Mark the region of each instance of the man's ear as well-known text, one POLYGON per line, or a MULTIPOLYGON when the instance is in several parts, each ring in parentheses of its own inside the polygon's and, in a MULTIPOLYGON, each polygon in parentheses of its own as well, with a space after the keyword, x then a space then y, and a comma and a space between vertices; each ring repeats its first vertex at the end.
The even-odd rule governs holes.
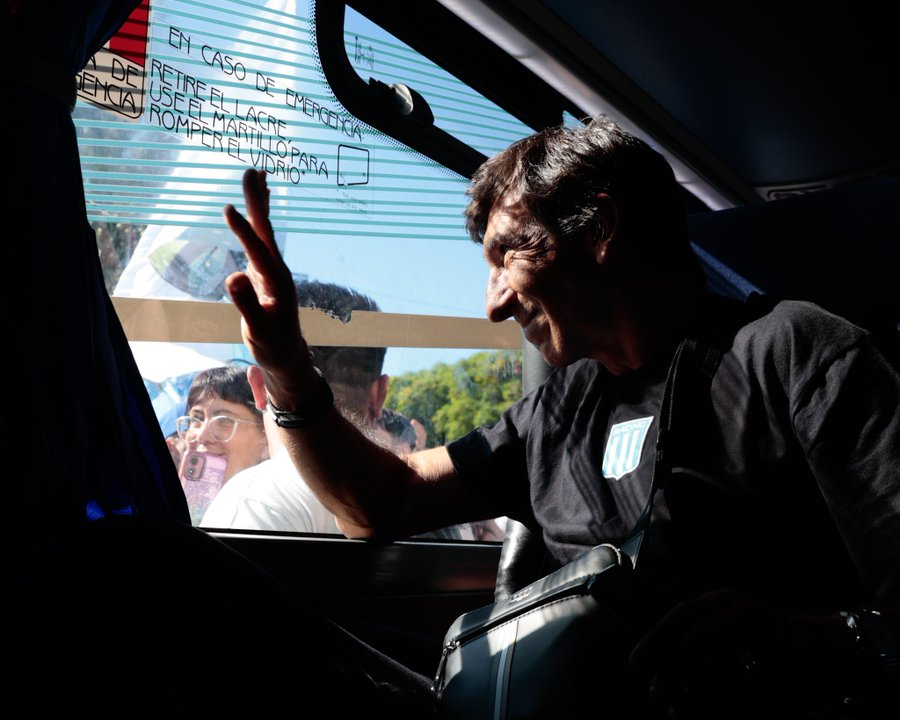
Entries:
POLYGON ((375 420, 381 417, 383 407, 388 390, 389 382, 389 375, 383 374, 375 380, 374 380, 369 389, 368 408, 370 420, 375 420))
POLYGON ((615 201, 605 193, 597 193, 598 205, 595 229, 590 239, 594 256, 598 264, 603 264, 606 260, 613 245, 616 234, 618 222, 618 211, 615 201))
POLYGON ((263 412, 266 408, 267 396, 263 373, 262 369, 256 365, 249 365, 247 371, 247 378, 250 385, 256 407, 263 412))

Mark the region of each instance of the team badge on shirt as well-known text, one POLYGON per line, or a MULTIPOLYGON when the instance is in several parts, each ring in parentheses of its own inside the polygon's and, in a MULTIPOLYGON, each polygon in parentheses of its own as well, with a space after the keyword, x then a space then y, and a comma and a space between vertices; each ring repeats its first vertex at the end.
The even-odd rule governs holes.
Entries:
POLYGON ((616 424, 612 426, 603 457, 602 472, 604 477, 617 480, 636 469, 639 463, 642 451, 653 417, 649 416, 616 424))

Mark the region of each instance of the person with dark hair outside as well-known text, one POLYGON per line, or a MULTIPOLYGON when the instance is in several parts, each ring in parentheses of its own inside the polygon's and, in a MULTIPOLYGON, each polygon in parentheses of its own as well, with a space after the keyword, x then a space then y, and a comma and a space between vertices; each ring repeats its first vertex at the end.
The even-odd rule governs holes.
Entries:
MULTIPOLYGON (((267 429, 269 459, 241 473, 217 495, 201 521, 202 527, 338 534, 333 515, 319 501, 299 476, 282 444, 270 415, 265 412, 266 394, 262 371, 253 365, 246 370, 256 410, 267 429)), ((387 438, 378 433, 377 423, 387 391, 389 379, 381 370, 387 349, 381 347, 322 346, 310 348, 318 367, 328 379, 334 392, 335 404, 350 421, 377 442, 387 445, 387 438)), ((349 288, 330 283, 303 280, 295 283, 296 301, 299 306, 320 310, 347 321, 354 310, 375 311, 380 310, 374 300, 349 288)))
MULTIPOLYGON (((724 352, 705 399, 710 413, 677 450, 680 468, 657 499, 649 540, 634 578, 640 592, 634 597, 630 682, 609 689, 598 680, 598 709, 613 692, 630 693, 631 717, 806 718, 816 710, 883 718, 897 709, 896 647, 890 650, 900 593, 900 379, 862 330, 810 303, 783 300, 749 321, 743 303, 711 295, 690 244, 677 182, 667 161, 647 144, 602 117, 582 127, 557 126, 527 137, 488 160, 474 175, 465 220, 488 265, 487 316, 492 321, 515 320, 555 371, 541 387, 512 406, 494 426, 475 430, 451 444, 399 457, 367 438, 333 406, 331 388, 318 371, 298 322, 293 281, 273 239, 265 174, 250 170, 243 176, 247 218, 230 205, 224 209, 227 222, 248 253, 249 266, 227 278, 227 289, 241 314, 243 339, 261 368, 270 414, 293 463, 347 537, 386 541, 457 523, 507 515, 541 534, 554 565, 561 566, 599 543, 623 543, 647 497, 653 465, 653 439, 667 369, 682 338, 721 339, 724 352)), ((321 645, 309 654, 319 671, 298 697, 349 700, 366 690, 366 712, 381 717, 430 713, 429 680, 403 676, 389 660, 374 665, 362 646, 326 660, 321 645), (335 669, 356 663, 366 666, 365 680, 349 681, 335 669)))
POLYGON ((268 450, 261 412, 256 406, 244 366, 228 365, 204 370, 196 375, 188 391, 186 402, 187 414, 176 419, 176 433, 182 444, 177 455, 171 444, 175 439, 168 440, 174 459, 178 458, 179 473, 188 501, 193 524, 197 525, 214 497, 237 473, 268 458, 268 450))
POLYGON ((404 454, 424 449, 427 438, 427 434, 423 426, 415 420, 411 420, 397 411, 384 407, 377 425, 388 434, 393 451, 398 454, 404 454))
MULTIPOLYGON (((310 490, 293 464, 280 438, 271 413, 262 412, 268 440, 269 459, 233 477, 211 503, 200 524, 206 528, 245 529, 334 534, 338 533, 333 514, 327 510, 310 490)), ((385 422, 386 417, 396 420, 400 417, 383 408, 389 385, 389 376, 382 372, 386 348, 357 346, 315 346, 310 349, 311 357, 333 391, 334 403, 343 416, 375 443, 394 452, 412 452, 415 448, 401 446, 385 422)), ((299 306, 319 310, 348 322, 354 311, 381 311, 376 302, 362 293, 333 283, 304 280, 296 282, 296 298, 299 306)), ((252 365, 247 371, 247 378, 259 412, 266 408, 266 393, 262 370, 252 365)), ((475 539, 468 527, 447 527, 426 536, 450 539, 475 539)))

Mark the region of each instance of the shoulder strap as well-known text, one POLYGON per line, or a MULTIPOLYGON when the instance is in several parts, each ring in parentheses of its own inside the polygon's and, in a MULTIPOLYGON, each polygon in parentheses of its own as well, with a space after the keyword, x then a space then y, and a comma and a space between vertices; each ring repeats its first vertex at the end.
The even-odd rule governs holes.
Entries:
MULTIPOLYGON (((649 534, 650 522, 654 497, 659 488, 663 486, 671 470, 670 451, 669 446, 672 434, 676 380, 684 377, 686 373, 693 373, 698 380, 706 383, 710 382, 718 367, 722 353, 719 349, 696 340, 686 338, 681 341, 675 351, 668 370, 659 415, 654 461, 648 498, 631 534, 630 539, 619 549, 631 559, 632 567, 636 567, 639 552, 645 537, 649 534)), ((677 387, 685 385, 684 380, 677 387)))
MULTIPOLYGON (((703 341, 687 338, 681 341, 675 351, 667 375, 660 411, 653 470, 648 498, 628 541, 619 549, 631 559, 632 566, 636 567, 638 554, 645 538, 649 532, 653 500, 658 489, 663 486, 671 471, 671 445, 675 413, 676 379, 682 378, 677 386, 681 391, 678 396, 683 395, 685 386, 693 391, 694 396, 701 389, 707 389, 720 363, 724 351, 740 327, 768 313, 778 301, 778 298, 754 292, 722 326, 726 333, 716 341, 703 341)), ((693 402, 694 398, 680 403, 693 402)))

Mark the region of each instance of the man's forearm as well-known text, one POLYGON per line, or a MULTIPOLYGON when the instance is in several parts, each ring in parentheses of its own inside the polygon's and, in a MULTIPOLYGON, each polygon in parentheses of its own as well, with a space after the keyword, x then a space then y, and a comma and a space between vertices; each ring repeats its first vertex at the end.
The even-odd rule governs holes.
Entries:
POLYGON ((440 516, 427 517, 416 510, 425 504, 417 501, 426 494, 448 492, 447 509, 453 507, 450 485, 455 474, 446 449, 440 448, 419 452, 404 459, 375 443, 333 408, 318 423, 296 429, 278 428, 281 438, 292 460, 306 483, 328 510, 335 515, 340 529, 350 537, 368 539, 402 537, 417 531, 433 529, 434 523, 443 524, 446 520, 440 516))

